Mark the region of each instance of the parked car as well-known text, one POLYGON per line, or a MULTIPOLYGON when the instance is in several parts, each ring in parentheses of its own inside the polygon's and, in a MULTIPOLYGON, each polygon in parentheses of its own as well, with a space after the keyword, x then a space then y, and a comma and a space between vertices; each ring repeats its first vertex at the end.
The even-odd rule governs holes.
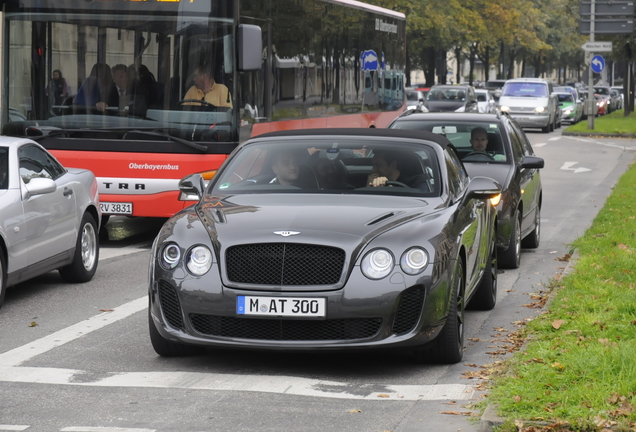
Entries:
POLYGON ((597 111, 597 115, 600 116, 604 115, 609 114, 609 99, 605 98, 599 94, 595 94, 594 96, 595 98, 597 107, 598 107, 597 111))
POLYGON ((486 89, 492 91, 494 98, 497 102, 500 97, 502 92, 502 89, 504 85, 507 80, 503 79, 498 80, 496 79, 494 80, 490 80, 486 82, 486 89))
POLYGON ((613 103, 611 99, 610 88, 609 86, 594 86, 594 93, 599 95, 605 101, 603 109, 598 110, 602 112, 604 108, 604 113, 599 112, 599 116, 600 115, 608 114, 615 110, 615 103, 613 103))
POLYGON ((554 93, 558 99, 559 103, 562 113, 561 120, 568 123, 573 124, 578 123, 582 119, 583 113, 583 102, 579 99, 575 99, 572 93, 564 91, 560 92, 558 91, 554 93))
POLYGON ((624 89, 622 85, 620 86, 612 86, 611 85, 610 90, 615 90, 618 94, 619 96, 621 101, 620 105, 620 109, 623 109, 624 107, 625 98, 624 97, 624 89))
POLYGON ((425 106, 429 112, 478 112, 478 106, 474 88, 470 86, 452 85, 434 85, 426 96, 425 106))
POLYGON ((614 90, 610 89, 610 103, 612 106, 612 111, 623 109, 623 100, 620 94, 617 90, 614 90))
POLYGON ((406 100, 407 110, 412 109, 423 111, 427 110, 424 105, 425 97, 422 91, 410 90, 406 90, 406 100))
MULTIPOLYGON (((588 112, 589 108, 587 102, 589 95, 587 89, 581 89, 579 92, 580 97, 583 104, 583 114, 582 119, 587 119, 588 115, 587 110, 588 112)), ((594 117, 598 116, 598 105, 596 102, 592 107, 594 111, 593 112, 594 117)))
POLYGON ((152 248, 149 288, 149 327, 151 344, 160 356, 195 354, 203 347, 234 347, 289 350, 364 348, 407 348, 446 364, 460 361, 464 352, 464 305, 492 309, 496 300, 495 207, 489 202, 502 192, 497 182, 486 177, 469 178, 451 143, 444 137, 428 133, 382 129, 323 129, 269 133, 250 139, 237 148, 206 187, 199 173, 181 180, 181 192, 198 195, 201 201, 171 217, 160 230, 152 248), (380 187, 371 187, 368 176, 372 174, 380 187), (393 175, 396 166, 401 171, 397 181, 393 175))
POLYGON ((540 237, 542 194, 542 185, 539 171, 544 165, 544 160, 536 157, 528 139, 520 126, 507 115, 499 114, 444 115, 431 113, 423 115, 411 112, 403 114, 388 126, 393 129, 428 131, 445 136, 453 143, 470 176, 490 176, 502 185, 501 201, 497 204, 498 216, 497 241, 499 265, 504 268, 517 268, 520 264, 521 247, 534 248, 539 247, 540 237), (471 134, 480 132, 480 128, 487 141, 485 150, 476 150, 471 143, 471 134))
POLYGON ((537 78, 518 78, 507 80, 503 88, 501 97, 498 102, 500 110, 509 114, 524 128, 541 128, 542 132, 547 133, 556 129, 560 120, 557 98, 553 94, 552 84, 545 79, 537 78))
POLYGON ((477 98, 478 107, 479 113, 495 113, 497 109, 497 104, 492 94, 489 90, 483 89, 475 89, 475 94, 477 98))
POLYGON ((64 167, 44 148, 32 140, 0 136, 0 307, 5 299, 6 288, 53 270, 58 270, 63 280, 71 282, 86 282, 92 278, 97 268, 99 252, 98 233, 101 220, 97 182, 91 171, 64 167))

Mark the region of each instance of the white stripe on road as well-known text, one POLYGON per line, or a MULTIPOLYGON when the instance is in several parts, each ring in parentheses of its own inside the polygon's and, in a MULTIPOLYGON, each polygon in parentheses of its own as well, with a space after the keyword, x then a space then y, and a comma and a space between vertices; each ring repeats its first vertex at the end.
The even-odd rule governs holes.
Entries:
POLYGON ((19 365, 33 358, 125 318, 147 308, 148 298, 143 297, 115 308, 113 312, 106 312, 95 316, 35 341, 4 353, 0 355, 0 382, 13 382, 100 387, 173 388, 221 391, 244 391, 322 397, 327 398, 405 401, 424 400, 464 400, 471 399, 475 391, 473 386, 458 384, 426 385, 405 385, 359 384, 281 376, 217 374, 190 372, 97 372, 68 369, 36 367, 20 367, 19 365))
POLYGON ((557 136, 559 137, 552 137, 547 140, 549 141, 555 141, 561 139, 561 136, 557 136))
POLYGON ((16 366, 36 356, 72 341, 92 332, 129 316, 146 308, 148 304, 148 297, 143 297, 115 308, 113 312, 105 312, 49 335, 40 339, 6 352, 0 355, 0 367, 5 366, 16 366))
POLYGON ((342 399, 387 400, 398 401, 433 400, 464 400, 471 399, 475 391, 474 387, 461 384, 421 385, 402 385, 358 384, 284 376, 241 375, 188 372, 141 372, 119 373, 93 373, 86 371, 68 369, 20 367, 0 367, 0 381, 30 383, 99 387, 174 388, 196 390, 229 391, 241 391, 342 399))
POLYGON ((23 431, 29 428, 31 426, 27 425, 4 425, 0 424, 0 431, 23 431))
POLYGON ((544 146, 548 144, 546 143, 540 143, 532 145, 533 148, 539 148, 544 146))
POLYGON ((130 428, 108 427, 67 427, 59 430, 62 432, 156 432, 156 429, 130 428))
POLYGON ((114 257, 123 256, 139 252, 144 251, 150 254, 150 249, 146 246, 147 247, 132 246, 127 247, 119 248, 100 248, 99 257, 100 260, 106 259, 114 257))

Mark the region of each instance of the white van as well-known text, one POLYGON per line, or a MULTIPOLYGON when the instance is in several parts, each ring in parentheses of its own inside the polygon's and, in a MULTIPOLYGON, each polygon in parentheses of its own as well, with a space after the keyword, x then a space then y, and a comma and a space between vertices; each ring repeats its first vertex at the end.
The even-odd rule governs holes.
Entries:
POLYGON ((506 81, 502 90, 498 103, 500 111, 508 113, 513 118, 524 128, 541 128, 543 133, 547 133, 556 129, 560 119, 557 114, 558 110, 558 100, 553 94, 553 88, 551 83, 544 79, 536 78, 514 78, 506 81))

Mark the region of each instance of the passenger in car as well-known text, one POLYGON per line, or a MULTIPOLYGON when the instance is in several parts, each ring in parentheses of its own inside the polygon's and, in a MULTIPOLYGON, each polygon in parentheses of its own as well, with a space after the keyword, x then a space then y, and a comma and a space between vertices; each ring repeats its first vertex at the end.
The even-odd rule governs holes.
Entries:
POLYGON ((346 182, 346 168, 341 160, 332 160, 325 158, 318 158, 312 163, 320 188, 330 190, 347 190, 354 189, 354 186, 346 182))
POLYGON ((269 183, 288 186, 293 186, 301 188, 314 189, 318 188, 317 180, 312 168, 307 165, 301 165, 299 161, 300 157, 295 151, 281 151, 274 155, 271 168, 276 176, 269 183))
POLYGON ((404 184, 409 187, 419 189, 426 192, 430 192, 430 176, 423 171, 421 164, 416 155, 401 155, 396 152, 386 151, 376 151, 372 159, 373 172, 369 176, 367 182, 368 186, 375 187, 385 186, 387 182, 396 182, 404 184), (419 166, 408 173, 407 166, 419 166), (409 163, 414 161, 418 163, 409 163))

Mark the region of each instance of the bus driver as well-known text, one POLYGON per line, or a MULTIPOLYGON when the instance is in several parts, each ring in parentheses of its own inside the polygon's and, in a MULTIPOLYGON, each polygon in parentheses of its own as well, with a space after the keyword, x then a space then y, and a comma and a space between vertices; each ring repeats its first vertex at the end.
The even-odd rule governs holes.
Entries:
MULTIPOLYGON (((211 68, 206 66, 198 66, 193 77, 194 85, 189 89, 184 97, 184 100, 201 100, 207 102, 212 105, 218 107, 232 107, 232 100, 228 89, 225 85, 215 82, 211 68)), ((196 102, 185 102, 184 105, 196 105, 196 102)))

